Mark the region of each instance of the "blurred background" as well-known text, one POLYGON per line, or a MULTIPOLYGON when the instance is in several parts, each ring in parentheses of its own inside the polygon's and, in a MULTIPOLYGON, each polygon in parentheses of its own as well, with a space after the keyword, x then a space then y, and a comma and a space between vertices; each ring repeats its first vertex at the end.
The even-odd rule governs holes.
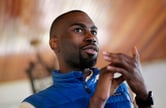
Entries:
POLYGON ((103 67, 106 63, 103 59, 101 53, 106 50, 113 52, 119 52, 131 55, 132 49, 135 45, 140 52, 143 70, 143 76, 148 88, 153 91, 154 95, 155 105, 156 108, 165 108, 166 87, 164 83, 166 80, 166 13, 166 0, 0 0, 0 98, 1 96, 0 104, 0 108, 17 108, 22 100, 26 97, 47 87, 52 84, 51 75, 51 70, 58 68, 58 63, 56 57, 51 50, 48 44, 50 26, 55 17, 69 10, 78 9, 87 12, 94 21, 99 29, 98 36, 100 44, 100 53, 97 65, 99 67, 103 67))

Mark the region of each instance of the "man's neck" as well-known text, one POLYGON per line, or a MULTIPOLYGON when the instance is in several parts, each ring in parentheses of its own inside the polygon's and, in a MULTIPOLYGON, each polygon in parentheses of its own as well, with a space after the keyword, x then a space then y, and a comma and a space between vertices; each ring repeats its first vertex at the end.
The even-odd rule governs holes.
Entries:
POLYGON ((93 70, 92 70, 89 68, 85 68, 83 72, 83 78, 84 76, 85 80, 88 80, 93 74, 93 70))

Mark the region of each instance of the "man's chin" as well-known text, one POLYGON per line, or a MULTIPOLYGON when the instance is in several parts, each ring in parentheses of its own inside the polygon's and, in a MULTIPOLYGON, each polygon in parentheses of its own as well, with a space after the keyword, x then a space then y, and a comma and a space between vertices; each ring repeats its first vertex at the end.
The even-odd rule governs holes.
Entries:
POLYGON ((98 54, 92 55, 94 54, 83 54, 81 55, 80 56, 80 66, 83 68, 90 68, 96 65, 96 61, 97 61, 98 54))
POLYGON ((91 68, 96 65, 96 63, 97 59, 92 59, 94 60, 86 60, 80 61, 80 64, 82 68, 91 68))

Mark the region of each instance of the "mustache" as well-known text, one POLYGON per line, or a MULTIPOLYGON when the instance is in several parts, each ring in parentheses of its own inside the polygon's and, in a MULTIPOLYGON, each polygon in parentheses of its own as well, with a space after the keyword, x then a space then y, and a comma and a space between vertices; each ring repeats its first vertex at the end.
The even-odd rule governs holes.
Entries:
POLYGON ((82 50, 88 49, 92 49, 98 52, 99 51, 99 47, 95 44, 87 44, 81 47, 82 50))

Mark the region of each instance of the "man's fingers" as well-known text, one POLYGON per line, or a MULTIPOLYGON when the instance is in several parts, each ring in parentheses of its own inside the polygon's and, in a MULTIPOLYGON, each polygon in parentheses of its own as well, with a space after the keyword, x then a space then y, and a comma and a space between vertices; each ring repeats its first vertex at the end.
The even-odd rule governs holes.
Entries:
POLYGON ((140 58, 140 56, 138 51, 136 47, 134 47, 133 50, 133 57, 137 62, 140 58))
POLYGON ((110 54, 109 52, 104 51, 103 54, 104 59, 109 62, 111 61, 110 54))
POLYGON ((134 57, 130 56, 126 55, 127 54, 119 53, 115 53, 103 52, 103 54, 104 60, 110 63, 110 65, 119 67, 128 69, 130 66, 133 66, 133 60, 135 61, 137 61, 132 58, 134 57))
POLYGON ((123 68, 113 66, 109 65, 108 67, 107 65, 107 70, 113 72, 111 73, 116 73, 117 72, 123 75, 127 73, 127 71, 123 68))

